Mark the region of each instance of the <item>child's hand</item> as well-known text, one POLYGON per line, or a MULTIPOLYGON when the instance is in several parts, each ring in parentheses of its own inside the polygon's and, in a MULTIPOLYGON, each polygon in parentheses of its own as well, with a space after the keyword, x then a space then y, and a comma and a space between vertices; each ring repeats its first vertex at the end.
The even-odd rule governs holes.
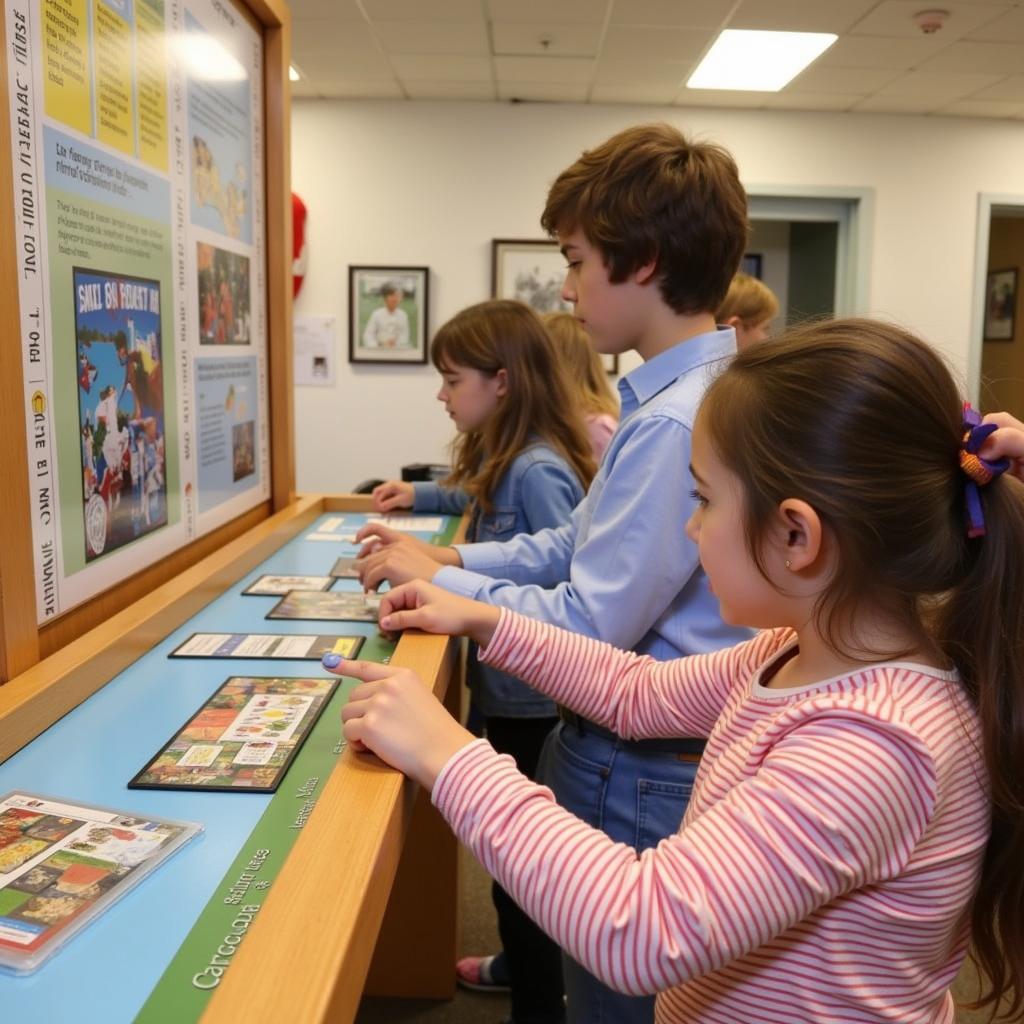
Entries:
POLYGON ((473 741, 474 737, 453 719, 413 671, 365 661, 345 660, 336 655, 325 655, 324 666, 332 673, 362 680, 362 684, 355 687, 342 711, 343 734, 356 751, 371 751, 387 763, 408 775, 430 791, 440 771, 455 752, 473 741))
POLYGON ((412 483, 390 480, 378 485, 372 492, 373 506, 375 512, 386 512, 396 509, 409 509, 413 507, 415 495, 412 483))
POLYGON ((389 527, 379 522, 371 522, 358 530, 355 536, 355 542, 364 544, 356 557, 362 559, 375 552, 391 544, 398 543, 405 539, 410 539, 407 534, 389 527))
POLYGON ((389 581, 393 586, 415 579, 432 579, 436 572, 442 567, 441 563, 432 557, 433 550, 428 544, 426 552, 412 544, 402 543, 386 546, 379 551, 360 560, 357 565, 360 581, 366 591, 375 591, 383 581, 389 581))
POLYGON ((999 428, 980 447, 979 455, 989 461, 996 461, 1002 458, 1008 458, 1011 464, 1008 471, 1024 481, 1024 423, 1007 413, 999 412, 984 416, 983 423, 997 423, 999 428))
POLYGON ((500 610, 495 607, 451 593, 422 580, 415 580, 386 592, 380 605, 379 622, 381 628, 391 632, 414 628, 433 633, 468 636, 484 648, 489 644, 499 621, 500 610))

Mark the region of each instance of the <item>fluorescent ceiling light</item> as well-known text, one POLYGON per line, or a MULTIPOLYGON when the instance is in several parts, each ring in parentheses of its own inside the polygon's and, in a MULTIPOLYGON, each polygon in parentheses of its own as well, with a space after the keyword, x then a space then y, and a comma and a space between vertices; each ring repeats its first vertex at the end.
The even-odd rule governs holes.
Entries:
POLYGON ((736 30, 727 29, 722 32, 687 82, 687 88, 695 89, 779 91, 837 40, 836 34, 770 31, 736 30))
POLYGON ((289 80, 293 82, 299 81, 301 77, 294 65, 289 65, 289 80))

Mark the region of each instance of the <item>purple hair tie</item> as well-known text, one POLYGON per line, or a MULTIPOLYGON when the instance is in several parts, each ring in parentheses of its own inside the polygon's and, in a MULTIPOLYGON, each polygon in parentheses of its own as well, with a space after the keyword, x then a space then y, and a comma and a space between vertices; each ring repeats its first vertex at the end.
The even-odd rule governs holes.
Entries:
POLYGON ((1010 459, 992 461, 982 458, 978 453, 987 438, 999 428, 995 423, 983 423, 981 416, 968 402, 963 402, 963 424, 964 432, 959 459, 961 469, 968 478, 965 487, 965 498, 967 518, 967 534, 969 538, 986 536, 986 527, 980 489, 1009 468, 1010 459))

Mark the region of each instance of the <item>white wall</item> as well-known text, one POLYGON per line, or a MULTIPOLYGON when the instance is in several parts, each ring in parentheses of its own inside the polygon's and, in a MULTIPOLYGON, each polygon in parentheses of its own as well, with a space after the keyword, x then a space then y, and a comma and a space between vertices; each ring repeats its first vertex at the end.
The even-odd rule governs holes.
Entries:
POLYGON ((898 319, 945 349, 963 372, 967 364, 977 193, 1018 193, 1024 157, 1024 123, 930 117, 582 105, 300 100, 293 103, 292 187, 308 204, 309 269, 295 312, 338 317, 338 370, 335 388, 299 388, 296 401, 297 479, 300 490, 333 491, 349 488, 368 476, 395 476, 401 463, 443 460, 451 425, 433 398, 437 381, 433 368, 347 365, 347 268, 349 264, 426 265, 431 267, 430 323, 436 327, 463 306, 489 297, 491 238, 542 238, 538 220, 549 183, 584 150, 629 124, 665 119, 692 133, 721 142, 734 153, 747 186, 871 187, 875 192, 868 313, 898 319))

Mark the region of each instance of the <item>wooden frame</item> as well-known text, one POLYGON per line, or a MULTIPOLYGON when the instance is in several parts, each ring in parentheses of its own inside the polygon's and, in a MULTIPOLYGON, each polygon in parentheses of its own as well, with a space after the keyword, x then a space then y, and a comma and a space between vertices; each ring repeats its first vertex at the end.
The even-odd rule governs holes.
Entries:
MULTIPOLYGON (((20 673, 170 578, 292 502, 295 497, 291 253, 290 138, 290 95, 288 73, 290 54, 290 14, 284 0, 235 0, 242 12, 262 33, 264 45, 264 118, 268 405, 270 422, 271 498, 214 531, 195 539, 188 546, 40 627, 36 620, 31 509, 28 481, 28 440, 22 415, 11 418, 0 454, 0 479, 5 499, 0 505, 0 606, 0 683, 20 673)), ((5 240, 15 239, 7 54, 5 19, 0 19, 0 39, 5 57, 0 76, 0 229, 5 240)), ((24 375, 20 345, 0 345, 0 407, 20 410, 24 408, 24 375)), ((17 273, 13 243, 0 244, 0 302, 20 324, 17 273)))
POLYGON ((426 365, 429 329, 429 268, 421 266, 353 266, 349 266, 349 362, 353 364, 375 364, 426 365), (387 320, 378 327, 377 337, 383 339, 370 344, 377 314, 386 311, 387 320), (394 316, 403 317, 406 342, 396 335, 394 316), (365 278, 373 283, 372 300, 363 301, 365 278), (395 300, 389 296, 397 296, 398 307, 394 308, 395 300))
POLYGON ((492 297, 518 300, 524 302, 539 313, 570 311, 572 307, 560 297, 566 269, 565 262, 556 240, 493 239, 492 244, 492 297))
MULTIPOLYGON (((203 1022, 253 1020, 352 1021, 369 974, 367 989, 375 994, 445 998, 453 996, 456 943, 457 843, 424 794, 400 774, 371 758, 344 752, 279 875, 262 910, 203 1015, 203 1022)), ((0 761, 7 759, 193 615, 326 511, 371 511, 367 496, 305 497, 263 522, 0 689, 0 761)), ((415 669, 456 714, 460 688, 448 685, 457 673, 457 644, 445 637, 403 635, 390 663, 415 669)))
POLYGON ((1013 342, 1015 338, 1015 320, 1018 292, 1019 270, 1015 268, 989 270, 986 276, 985 303, 985 311, 983 327, 983 342, 1013 342))

